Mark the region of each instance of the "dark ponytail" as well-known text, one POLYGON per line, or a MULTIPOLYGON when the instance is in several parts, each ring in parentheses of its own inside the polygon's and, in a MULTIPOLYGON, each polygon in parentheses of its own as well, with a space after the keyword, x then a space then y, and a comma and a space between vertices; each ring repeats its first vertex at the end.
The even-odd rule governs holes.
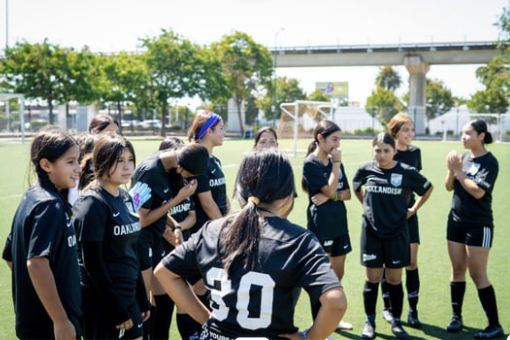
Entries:
POLYGON ((484 132, 485 136, 484 134, 483 144, 489 144, 493 143, 493 139, 492 135, 488 130, 486 122, 482 120, 478 119, 470 122, 469 123, 473 129, 474 130, 479 134, 484 132))
POLYGON ((242 266, 249 270, 253 269, 256 265, 258 249, 263 221, 258 211, 264 209, 260 204, 266 205, 278 200, 291 196, 295 191, 294 178, 291 165, 287 157, 276 149, 271 149, 254 150, 246 154, 240 166, 236 179, 234 196, 239 202, 242 208, 240 212, 227 218, 222 228, 223 237, 221 243, 222 247, 221 254, 225 261, 225 269, 230 277, 235 267, 242 266))

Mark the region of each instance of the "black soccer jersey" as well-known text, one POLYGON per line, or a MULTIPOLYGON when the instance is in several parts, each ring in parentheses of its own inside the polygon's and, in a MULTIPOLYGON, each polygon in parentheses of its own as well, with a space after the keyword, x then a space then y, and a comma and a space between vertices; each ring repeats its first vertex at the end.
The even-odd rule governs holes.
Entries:
POLYGON ((137 283, 140 271, 136 251, 136 245, 141 230, 138 216, 134 211, 131 199, 127 192, 120 189, 117 198, 102 188, 95 188, 84 193, 77 201, 73 207, 73 222, 77 232, 78 242, 78 250, 80 254, 81 284, 87 290, 94 291, 105 299, 111 298, 113 302, 119 304, 122 300, 122 306, 126 306, 135 302, 137 283), (87 242, 99 243, 101 247, 101 258, 109 278, 110 287, 105 286, 105 278, 94 277, 87 268, 87 259, 83 257, 82 249, 87 242))
MULTIPOLYGON (((393 159, 395 160, 413 167, 420 171, 422 170, 421 155, 421 150, 415 146, 409 145, 405 151, 397 150, 397 151, 393 159)), ((415 202, 414 194, 411 193, 409 200, 408 207, 412 207, 415 202)))
POLYGON ((474 158, 472 158, 468 152, 462 155, 462 171, 480 187, 485 191, 485 195, 481 198, 477 199, 471 195, 465 190, 457 179, 454 180, 454 191, 451 206, 451 212, 452 216, 455 221, 470 225, 493 226, 492 199, 492 194, 498 173, 499 169, 497 159, 489 152, 482 156, 474 158))
POLYGON ((315 237, 308 231, 286 220, 276 217, 265 217, 261 232, 256 264, 253 270, 242 269, 240 265, 229 278, 224 269, 224 262, 220 256, 218 246, 225 231, 219 232, 225 219, 215 220, 206 224, 186 242, 162 260, 164 266, 193 283, 202 277, 211 294, 211 304, 212 312, 210 326, 221 334, 232 338, 256 336, 276 339, 278 334, 297 332, 293 322, 295 306, 299 296, 300 288, 304 288, 311 297, 312 301, 316 301, 326 290, 341 286, 331 267, 327 256, 315 237))
POLYGON ((195 206, 192 198, 188 196, 185 200, 180 203, 169 210, 168 214, 173 217, 175 221, 180 222, 184 220, 187 216, 189 212, 195 210, 195 206))
POLYGON ((370 162, 360 166, 353 179, 353 189, 359 191, 364 184, 365 186, 365 192, 363 204, 364 216, 371 226, 381 238, 391 238, 397 236, 403 229, 407 227, 407 217, 408 197, 414 192, 421 196, 431 187, 431 183, 414 168, 399 162, 391 169, 383 169, 378 167, 375 162, 370 162))
POLYGON ((217 205, 222 215, 225 216, 228 208, 226 188, 226 180, 221 167, 221 162, 215 156, 211 155, 209 158, 206 172, 197 178, 198 185, 194 195, 194 199, 196 210, 197 220, 195 225, 191 230, 191 232, 196 232, 204 223, 210 219, 202 208, 197 194, 204 192, 210 191, 213 199, 217 205))
MULTIPOLYGON (((331 173, 333 164, 330 158, 326 167, 316 155, 312 153, 304 160, 303 176, 308 192, 309 203, 307 211, 307 228, 311 231, 321 240, 341 237, 348 233, 347 214, 346 208, 343 201, 339 201, 329 200, 318 206, 314 205, 311 201, 311 197, 317 193, 321 192, 321 188, 328 185, 328 180, 331 173)), ((343 164, 340 164, 339 179, 337 187, 337 191, 349 189, 349 185, 343 164)))
POLYGON ((54 338, 53 323, 39 299, 32 283, 27 267, 27 260, 42 257, 46 257, 49 261, 59 296, 68 317, 75 327, 79 339, 81 335, 80 321, 81 316, 81 299, 78 262, 76 248, 76 235, 70 219, 66 212, 66 202, 56 193, 35 185, 29 189, 23 198, 14 216, 11 233, 12 283, 12 293, 16 318, 16 334, 19 338, 28 339, 54 338))
MULTIPOLYGON (((133 184, 139 181, 148 185, 151 189, 151 198, 143 204, 143 208, 151 210, 155 209, 163 205, 167 202, 171 200, 175 193, 171 192, 169 174, 165 169, 160 157, 161 151, 159 151, 152 154, 142 161, 137 168, 133 176, 133 184)), ((154 233, 156 239, 160 239, 165 229, 166 215, 163 216, 142 230, 154 233)))
POLYGON ((413 167, 420 171, 422 170, 421 155, 421 151, 418 147, 411 145, 409 145, 405 151, 397 150, 397 151, 393 159, 395 160, 413 167))

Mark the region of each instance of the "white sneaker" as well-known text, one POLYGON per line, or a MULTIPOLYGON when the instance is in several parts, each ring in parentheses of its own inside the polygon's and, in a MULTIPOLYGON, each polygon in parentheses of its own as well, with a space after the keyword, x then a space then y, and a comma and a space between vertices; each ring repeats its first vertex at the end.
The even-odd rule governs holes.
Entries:
POLYGON ((336 331, 341 331, 352 330, 353 328, 352 324, 349 323, 342 320, 341 320, 338 325, 336 329, 336 331))

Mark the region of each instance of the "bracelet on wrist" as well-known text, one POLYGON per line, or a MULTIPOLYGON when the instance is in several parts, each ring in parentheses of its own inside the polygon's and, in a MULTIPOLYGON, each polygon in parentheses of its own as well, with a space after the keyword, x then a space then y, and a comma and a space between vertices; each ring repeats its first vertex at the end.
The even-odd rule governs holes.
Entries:
POLYGON ((307 337, 307 335, 309 330, 308 328, 304 330, 301 335, 301 339, 304 340, 308 340, 307 337))
POLYGON ((180 224, 176 224, 173 229, 174 231, 177 230, 182 230, 182 226, 180 224))
POLYGON ((341 163, 341 161, 333 161, 333 163, 341 163))
POLYGON ((333 201, 335 201, 335 202, 339 200, 339 196, 337 191, 334 196, 333 201))

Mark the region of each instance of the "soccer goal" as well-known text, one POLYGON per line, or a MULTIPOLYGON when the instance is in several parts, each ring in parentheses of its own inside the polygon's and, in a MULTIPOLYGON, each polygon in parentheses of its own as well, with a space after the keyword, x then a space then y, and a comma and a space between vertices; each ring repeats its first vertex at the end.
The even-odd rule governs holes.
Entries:
POLYGON ((282 103, 280 106, 281 111, 280 122, 277 131, 279 138, 294 138, 293 150, 292 151, 295 158, 297 155, 297 138, 310 137, 313 135, 313 130, 317 124, 319 122, 323 119, 331 119, 334 112, 334 106, 331 102, 305 101, 299 100, 292 103, 282 103))
POLYGON ((18 131, 20 134, 22 144, 24 144, 25 140, 24 103, 25 99, 23 94, 9 93, 0 93, 0 101, 1 105, 0 109, 5 115, 5 119, 0 119, 0 130, 5 131, 8 133, 14 132, 16 135, 18 131), (19 110, 15 113, 10 111, 10 103, 14 100, 18 101, 19 110))

